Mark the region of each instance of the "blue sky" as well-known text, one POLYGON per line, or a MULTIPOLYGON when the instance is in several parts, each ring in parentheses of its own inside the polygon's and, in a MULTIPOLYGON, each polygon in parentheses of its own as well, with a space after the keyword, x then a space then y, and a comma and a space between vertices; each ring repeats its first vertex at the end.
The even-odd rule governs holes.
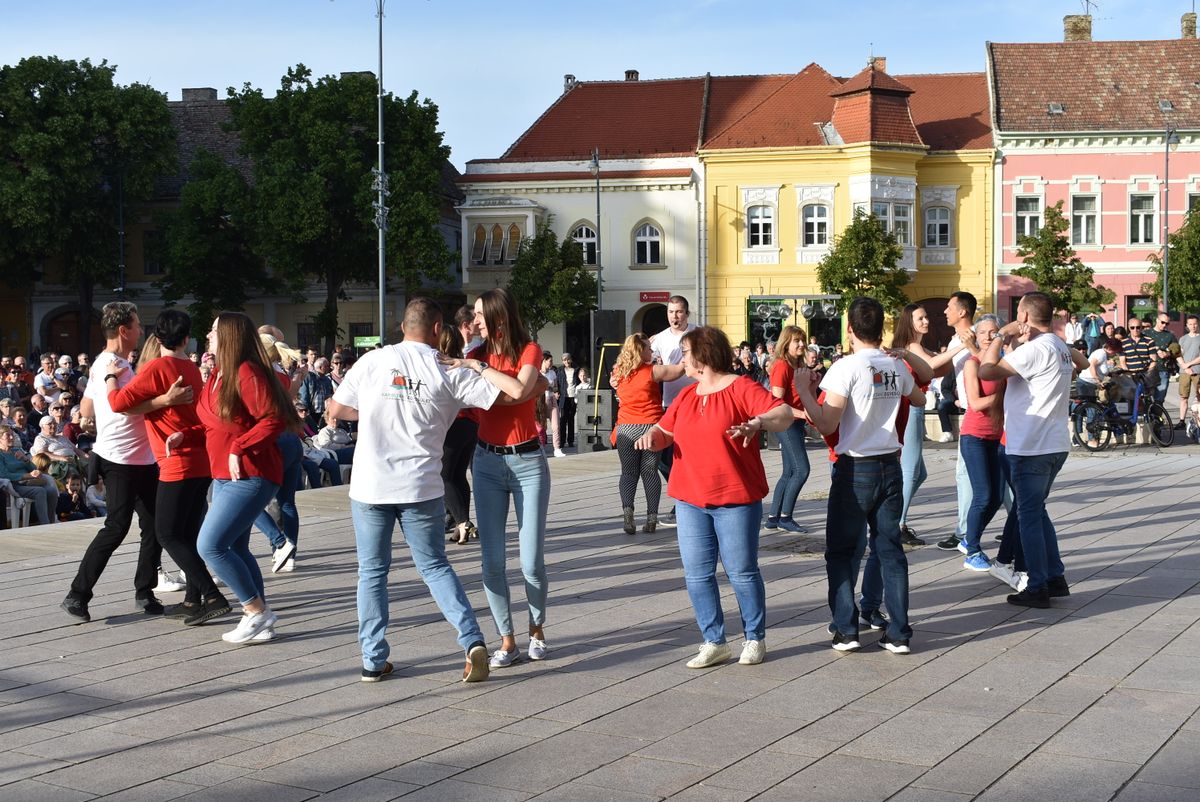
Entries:
MULTIPOLYGON (((498 157, 561 93, 565 72, 584 80, 615 80, 636 68, 643 79, 705 74, 790 73, 816 61, 836 75, 850 75, 862 68, 871 52, 887 57, 891 73, 983 71, 985 41, 1060 41, 1064 14, 1081 13, 1081 0, 979 0, 917 3, 760 0, 641 0, 485 2, 478 0, 388 0, 385 7, 384 88, 397 94, 415 90, 437 103, 452 161, 461 169, 468 159, 498 157)), ((376 68, 375 0, 120 0, 0 1, 0 63, 9 64, 31 55, 102 59, 118 66, 118 81, 149 83, 177 101, 182 87, 238 87, 247 82, 271 94, 288 66, 302 61, 318 75, 376 68)), ((1095 39, 1178 38, 1180 14, 1191 10, 1192 0, 1103 0, 1093 12, 1095 39)))

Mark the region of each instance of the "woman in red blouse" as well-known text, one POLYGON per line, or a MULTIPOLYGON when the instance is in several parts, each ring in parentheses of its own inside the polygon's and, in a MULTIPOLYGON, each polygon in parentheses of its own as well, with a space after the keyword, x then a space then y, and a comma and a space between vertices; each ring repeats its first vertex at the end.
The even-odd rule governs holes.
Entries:
POLYGON ((547 649, 543 628, 546 616, 547 580, 544 557, 544 540, 550 490, 549 468, 538 437, 535 415, 536 396, 549 386, 539 370, 543 349, 528 336, 514 299, 501 287, 484 292, 474 305, 475 319, 484 342, 484 366, 518 378, 524 393, 514 402, 499 401, 488 410, 480 410, 477 446, 473 460, 474 493, 481 550, 483 582, 488 603, 503 643, 490 657, 490 668, 504 668, 521 658, 514 635, 505 557, 506 524, 510 497, 517 506, 519 552, 529 612, 529 659, 544 659, 547 649))
MULTIPOLYGON (((212 503, 199 534, 199 551, 209 565, 237 596, 244 613, 238 627, 222 636, 226 642, 239 643, 271 639, 277 618, 266 603, 262 575, 249 546, 252 523, 279 489, 284 464, 276 440, 284 430, 298 426, 299 420, 287 394, 275 375, 252 321, 236 311, 219 313, 209 334, 209 350, 216 354, 216 367, 200 395, 197 410, 202 423, 213 484, 212 503)), ((187 430, 168 437, 169 446, 188 443, 187 430)))
POLYGON ((763 431, 784 431, 793 421, 792 409, 749 378, 730 373, 730 342, 719 329, 700 326, 682 337, 680 345, 686 375, 697 382, 684 388, 655 426, 639 439, 636 447, 654 451, 672 447, 674 460, 667 492, 676 499, 677 534, 688 594, 705 641, 696 657, 687 663, 688 668, 703 668, 725 662, 732 654, 726 639, 715 565, 719 557, 736 595, 741 614, 746 641, 738 662, 757 665, 765 658, 765 590, 757 559, 763 497, 769 492, 759 450, 759 434, 763 431))
MULTIPOLYGON (((207 495, 211 477, 201 424, 194 401, 145 412, 145 429, 159 469, 154 520, 158 540, 186 575, 185 601, 166 609, 166 617, 181 618, 186 625, 198 625, 229 612, 231 606, 217 588, 197 549, 197 538, 207 510, 207 495), (171 447, 167 442, 174 433, 184 432, 171 447)), ((114 412, 127 412, 179 385, 191 387, 194 399, 200 397, 203 385, 198 367, 190 360, 186 350, 191 328, 191 318, 180 310, 168 309, 160 313, 142 354, 161 353, 158 357, 140 365, 136 376, 120 390, 116 389, 121 370, 107 378, 108 400, 114 412), (148 345, 155 339, 160 347, 152 348, 148 345)))
POLYGON ((800 493, 810 473, 810 466, 805 443, 806 429, 802 403, 796 395, 794 380, 796 369, 802 362, 807 344, 805 332, 799 326, 785 326, 779 336, 770 370, 770 391, 773 396, 780 399, 792 410, 793 418, 792 424, 779 435, 782 455, 782 472, 773 493, 770 511, 764 527, 769 530, 777 528, 797 533, 806 531, 793 518, 794 508, 800 493))
POLYGON ((650 534, 656 530, 658 509, 661 493, 661 481, 658 471, 659 456, 654 452, 646 450, 639 452, 635 447, 636 443, 663 415, 660 383, 681 378, 684 370, 683 365, 652 365, 652 347, 644 334, 632 334, 626 339, 618 356, 610 380, 620 402, 612 442, 617 449, 621 465, 619 488, 623 511, 623 526, 625 534, 632 535, 636 532, 634 520, 634 499, 639 476, 646 496, 647 518, 643 531, 650 534))

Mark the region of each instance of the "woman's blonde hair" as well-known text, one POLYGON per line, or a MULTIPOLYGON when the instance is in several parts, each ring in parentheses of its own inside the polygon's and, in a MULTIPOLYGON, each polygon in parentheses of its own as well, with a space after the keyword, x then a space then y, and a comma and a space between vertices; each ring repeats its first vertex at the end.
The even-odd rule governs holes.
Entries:
POLYGON ((154 334, 148 335, 139 352, 139 356, 135 371, 140 372, 145 365, 162 355, 162 348, 158 337, 154 334))
POLYGON ((782 359, 794 368, 798 366, 799 360, 793 358, 789 352, 791 341, 798 339, 807 346, 807 337, 804 330, 794 325, 788 325, 782 330, 776 343, 774 355, 774 359, 782 359))
POLYGON ((614 386, 626 378, 644 363, 641 350, 649 344, 649 340, 644 334, 635 333, 628 336, 623 343, 613 368, 611 382, 614 386))

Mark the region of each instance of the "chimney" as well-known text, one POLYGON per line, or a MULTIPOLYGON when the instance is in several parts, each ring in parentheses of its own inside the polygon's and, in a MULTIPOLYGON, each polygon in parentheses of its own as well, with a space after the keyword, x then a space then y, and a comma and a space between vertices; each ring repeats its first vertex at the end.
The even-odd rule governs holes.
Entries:
POLYGON ((871 56, 868 60, 868 66, 877 71, 882 72, 886 72, 887 58, 882 56, 871 56))
POLYGON ((1181 20, 1181 38, 1186 39, 1197 39, 1197 14, 1194 12, 1189 12, 1182 15, 1181 20))
POLYGON ((631 69, 625 71, 625 81, 639 81, 639 71, 631 69))
POLYGON ((1064 26, 1064 42, 1092 42, 1092 16, 1086 15, 1068 15, 1063 18, 1064 26))
POLYGON ((218 98, 216 88, 182 88, 182 101, 187 102, 216 101, 218 98))
POLYGON ((577 84, 576 76, 572 74, 564 74, 564 93, 573 89, 577 84))

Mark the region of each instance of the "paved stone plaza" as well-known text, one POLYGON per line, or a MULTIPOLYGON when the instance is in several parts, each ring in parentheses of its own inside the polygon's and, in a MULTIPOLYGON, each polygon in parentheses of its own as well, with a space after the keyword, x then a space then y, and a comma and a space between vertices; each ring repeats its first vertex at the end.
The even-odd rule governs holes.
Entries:
MULTIPOLYGON (((267 577, 268 593, 280 617, 277 641, 252 647, 232 647, 218 639, 228 621, 193 629, 133 612, 131 545, 119 550, 97 589, 90 625, 72 626, 58 607, 96 522, 0 533, 0 800, 391 800, 653 800, 1089 800, 1194 800, 1200 797, 1200 591, 1200 556, 1196 448, 1139 448, 1099 456, 1073 455, 1059 480, 1052 504, 1073 593, 1046 612, 1007 606, 1005 585, 961 569, 961 557, 927 547, 910 554, 915 653, 900 657, 876 648, 869 633, 862 652, 843 655, 829 649, 824 563, 793 536, 764 533, 762 559, 770 608, 766 663, 691 672, 683 666, 700 641, 684 588, 672 529, 630 538, 620 532, 614 453, 551 460, 554 483, 547 548, 550 573, 549 660, 496 671, 485 684, 460 684, 461 654, 400 545, 392 589, 394 675, 378 685, 358 682, 353 534, 342 488, 301 493, 303 524, 297 573, 267 577)), ((952 450, 934 446, 926 452, 930 473, 911 523, 930 542, 947 534, 954 518, 952 450)), ((820 452, 811 450, 815 467, 796 518, 820 535, 828 477, 820 452)), ((452 547, 453 560, 496 646, 480 583, 477 546, 452 547)), ((731 590, 722 583, 735 655, 741 639, 731 590)), ((779 467, 778 452, 766 456, 772 480, 779 467)), ((509 576, 519 576, 513 545, 509 576)))

